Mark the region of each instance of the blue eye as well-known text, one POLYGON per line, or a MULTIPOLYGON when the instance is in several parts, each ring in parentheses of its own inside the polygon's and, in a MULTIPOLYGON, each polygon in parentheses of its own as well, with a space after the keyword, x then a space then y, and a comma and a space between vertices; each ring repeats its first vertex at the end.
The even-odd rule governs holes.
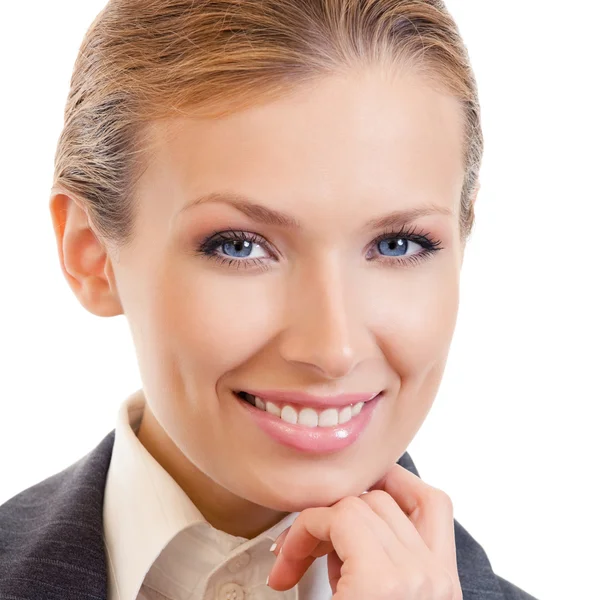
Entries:
POLYGON ((223 242, 220 245, 223 249, 225 255, 234 258, 247 258, 251 253, 254 248, 262 248, 257 243, 246 239, 242 240, 236 239, 223 242))
MULTIPOLYGON (((267 263, 271 260, 277 261, 277 257, 271 256, 266 250, 270 245, 262 237, 250 232, 227 230, 208 235, 197 247, 196 252, 206 257, 235 268, 250 268, 257 265, 265 270, 269 269, 267 263)), ((376 261, 394 266, 407 266, 424 260, 432 255, 437 251, 442 249, 440 240, 432 240, 426 233, 406 230, 385 232, 372 242, 371 248, 375 248, 379 255, 374 258, 369 254, 367 261, 376 261), (413 246, 417 246, 417 252, 409 252, 413 246), (418 247, 423 248, 419 253, 418 247)))
POLYGON ((403 238, 385 238, 387 239, 377 242, 377 249, 385 255, 385 252, 389 250, 392 252, 391 256, 403 256, 406 254, 408 246, 407 240, 403 238))
POLYGON ((414 265, 430 257, 436 252, 443 249, 441 245, 441 241, 432 239, 428 234, 423 231, 418 231, 416 227, 409 229, 403 228, 399 231, 386 231, 374 240, 373 245, 381 256, 373 258, 370 254, 368 260, 377 260, 382 263, 405 267, 410 265, 414 265), (414 246, 423 248, 423 250, 415 252, 411 250, 414 246))

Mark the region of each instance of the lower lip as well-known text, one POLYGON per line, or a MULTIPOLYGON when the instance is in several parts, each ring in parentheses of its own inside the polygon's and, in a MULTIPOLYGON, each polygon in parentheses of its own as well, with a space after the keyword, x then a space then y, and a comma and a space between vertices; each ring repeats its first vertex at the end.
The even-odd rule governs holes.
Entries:
POLYGON ((234 394, 238 402, 261 429, 279 443, 298 450, 309 453, 328 453, 338 451, 348 447, 355 442, 366 428, 376 407, 384 393, 380 393, 377 397, 365 403, 360 413, 341 425, 326 428, 318 427, 310 427, 288 423, 270 413, 257 408, 234 394))

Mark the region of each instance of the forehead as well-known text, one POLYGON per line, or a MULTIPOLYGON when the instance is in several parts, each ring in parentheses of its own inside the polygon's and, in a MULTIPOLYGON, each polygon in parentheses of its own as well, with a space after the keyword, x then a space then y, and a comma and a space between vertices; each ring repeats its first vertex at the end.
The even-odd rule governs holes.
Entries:
POLYGON ((422 202, 458 202, 463 180, 463 115, 458 100, 435 90, 417 76, 405 73, 392 76, 377 69, 349 75, 332 76, 295 90, 282 98, 253 106, 220 118, 177 118, 162 122, 153 129, 157 142, 147 177, 168 177, 173 192, 171 209, 178 210, 195 195, 226 189, 265 199, 285 199, 292 205, 297 202, 325 205, 327 200, 343 199, 347 202, 382 199, 412 205, 422 202))

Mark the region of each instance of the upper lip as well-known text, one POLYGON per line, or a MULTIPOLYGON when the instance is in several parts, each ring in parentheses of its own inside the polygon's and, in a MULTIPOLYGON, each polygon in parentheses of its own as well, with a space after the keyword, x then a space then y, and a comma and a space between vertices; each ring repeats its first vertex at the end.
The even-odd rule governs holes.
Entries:
POLYGON ((382 392, 359 393, 349 393, 332 396, 317 396, 298 391, 280 390, 273 390, 245 389, 240 391, 257 396, 266 401, 271 401, 277 403, 283 403, 287 402, 308 407, 322 408, 333 407, 341 407, 362 402, 366 402, 378 396, 382 392))

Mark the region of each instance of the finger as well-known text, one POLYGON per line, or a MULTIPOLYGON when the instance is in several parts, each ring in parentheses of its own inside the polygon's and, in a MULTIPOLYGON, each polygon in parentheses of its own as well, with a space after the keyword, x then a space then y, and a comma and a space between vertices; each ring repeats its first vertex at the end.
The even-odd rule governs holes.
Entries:
MULTIPOLYGON (((431 552, 421 536, 413 524, 394 499, 390 494, 378 489, 366 493, 359 496, 359 498, 368 504, 373 512, 377 514, 399 541, 414 555, 426 559, 430 557, 431 552)), ((404 560, 397 556, 395 560, 404 560)))
MULTIPOLYGON (((305 562, 296 566, 296 570, 299 575, 300 579, 315 559, 322 556, 336 554, 331 541, 319 541, 315 548, 305 562)), ((273 552, 277 557, 282 549, 283 544, 291 528, 289 527, 281 533, 276 540, 273 550, 273 552)), ((271 573, 267 582, 270 585, 272 581, 272 573, 271 573)), ((331 583, 331 570, 329 570, 330 580, 331 583)))
MULTIPOLYGON (((329 541, 320 541, 312 553, 315 558, 323 556, 333 552, 333 544, 329 541)), ((288 534, 291 526, 286 529, 279 535, 275 541, 275 546, 273 549, 273 553, 277 556, 279 553, 288 534)))
POLYGON ((336 592, 338 583, 341 578, 341 571, 343 563, 335 551, 328 555, 327 560, 327 564, 330 587, 334 595, 336 592))
POLYGON ((388 493, 396 502, 409 519, 431 552, 438 556, 449 572, 456 572, 456 553, 454 529, 453 506, 450 497, 443 491, 427 484, 418 477, 400 465, 395 464, 370 490, 379 489, 388 493))
MULTIPOLYGON (((385 491, 377 489, 360 496, 362 500, 368 503, 373 511, 377 513, 386 523, 389 528, 396 534, 420 564, 441 565, 453 581, 455 590, 456 598, 460 597, 460 585, 456 560, 455 545, 452 541, 454 557, 449 562, 445 557, 437 555, 427 546, 414 525, 393 498, 385 491)), ((395 563, 400 567, 405 566, 406 558, 400 555, 395 563)), ((452 530, 454 536, 454 528, 452 530)))
MULTIPOLYGON (((364 573, 365 577, 384 567, 395 568, 381 541, 374 532, 374 524, 379 517, 363 502, 355 497, 346 497, 331 507, 318 507, 305 509, 295 520, 288 533, 269 576, 269 586, 278 591, 286 590, 296 585, 314 560, 314 552, 320 542, 330 541, 343 564, 349 561, 349 567, 357 574, 364 573)), ((390 541, 397 543, 396 552, 401 551, 401 546, 390 531, 390 541)))
POLYGON ((327 519, 327 511, 332 510, 328 507, 304 509, 288 529, 282 533, 277 541, 277 547, 274 551, 277 557, 268 577, 268 585, 273 589, 279 591, 290 589, 298 582, 324 547, 328 546, 333 547, 329 538, 321 533, 321 537, 305 535, 301 536, 297 533, 307 513, 315 513, 314 519, 327 519))

